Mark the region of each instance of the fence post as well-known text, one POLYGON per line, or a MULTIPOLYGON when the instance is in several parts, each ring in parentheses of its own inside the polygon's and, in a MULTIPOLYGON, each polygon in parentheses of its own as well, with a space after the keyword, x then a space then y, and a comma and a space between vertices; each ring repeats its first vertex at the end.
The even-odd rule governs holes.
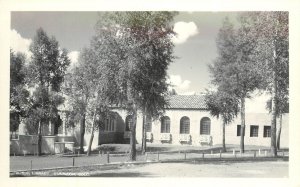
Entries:
POLYGON ((220 156, 219 154, 221 160, 222 156, 222 151, 220 149, 220 156))
POLYGON ((78 157, 80 153, 80 150, 78 150, 78 157))
POLYGON ((159 162, 159 152, 157 152, 157 159, 159 162))
POLYGON ((108 151, 107 154, 107 163, 110 163, 110 157, 109 159, 110 156, 108 151))
POLYGON ((265 156, 267 156, 267 150, 265 150, 265 156))
POLYGON ((256 158, 256 150, 254 150, 254 158, 256 158))
POLYGON ((32 161, 31 159, 30 166, 30 175, 32 175, 32 161))
POLYGON ((240 155, 242 158, 242 150, 240 148, 240 155))
POLYGON ((259 157, 261 154, 261 149, 259 149, 259 157))
POLYGON ((202 159, 204 159, 204 152, 202 152, 202 159))
POLYGON ((236 152, 234 148, 233 150, 233 154, 236 159, 236 152))
POLYGON ((282 152, 282 156, 284 157, 284 149, 282 152))
POLYGON ((73 168, 75 165, 75 157, 71 157, 73 158, 72 163, 73 168))
POLYGON ((145 158, 147 162, 148 158, 148 153, 146 151, 146 158, 145 158))
POLYGON ((213 155, 213 150, 211 150, 211 155, 213 155))
POLYGON ((184 152, 184 158, 186 161, 186 152, 184 152))

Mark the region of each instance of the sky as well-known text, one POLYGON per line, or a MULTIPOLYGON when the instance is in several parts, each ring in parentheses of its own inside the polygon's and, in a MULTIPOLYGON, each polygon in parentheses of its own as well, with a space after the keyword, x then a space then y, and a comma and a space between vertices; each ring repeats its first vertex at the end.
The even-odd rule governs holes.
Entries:
MULTIPOLYGON (((231 21, 235 23, 236 21, 237 12, 180 12, 174 19, 174 30, 178 35, 172 39, 175 45, 174 54, 177 57, 169 67, 168 72, 169 78, 178 94, 186 95, 204 93, 206 88, 210 88, 210 75, 208 69, 208 65, 212 63, 217 56, 216 43, 216 38, 219 30, 225 17, 228 16, 231 21)), ((16 51, 22 52, 30 56, 29 46, 32 41, 37 29, 41 27, 46 31, 49 36, 55 36, 62 48, 66 48, 69 52, 70 60, 75 64, 81 49, 88 46, 91 38, 94 34, 94 26, 99 18, 98 12, 55 12, 11 12, 11 47, 16 51)), ((252 101, 248 106, 254 106, 250 110, 257 111, 257 106, 260 105, 261 110, 265 111, 265 104, 266 96, 264 95, 259 97, 257 101, 252 101)))

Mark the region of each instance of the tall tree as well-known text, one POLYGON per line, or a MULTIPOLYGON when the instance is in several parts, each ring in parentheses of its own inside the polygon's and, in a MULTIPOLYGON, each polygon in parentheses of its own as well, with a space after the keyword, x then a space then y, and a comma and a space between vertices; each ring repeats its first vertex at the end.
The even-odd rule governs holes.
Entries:
POLYGON ((218 92, 208 92, 205 97, 206 104, 211 115, 217 117, 217 118, 221 117, 223 122, 222 127, 222 151, 226 153, 225 133, 225 129, 227 124, 231 123, 237 115, 239 111, 239 103, 238 98, 236 98, 230 94, 226 93, 221 90, 216 91, 218 92))
POLYGON ((27 74, 29 86, 32 87, 33 93, 30 100, 31 102, 31 107, 28 114, 27 124, 32 125, 37 129, 38 139, 38 155, 41 155, 42 127, 51 123, 52 123, 57 119, 58 113, 58 105, 62 104, 64 99, 59 95, 61 84, 63 81, 66 69, 70 62, 67 56, 67 51, 64 49, 59 51, 59 45, 54 37, 49 38, 44 30, 42 28, 38 29, 34 38, 33 42, 30 47, 32 54, 31 60, 29 61, 27 74))
POLYGON ((289 18, 288 12, 283 12, 276 11, 272 12, 256 12, 248 13, 247 16, 251 18, 252 24, 252 32, 257 34, 257 42, 258 44, 256 48, 257 52, 256 60, 260 63, 260 70, 264 72, 264 79, 266 83, 265 89, 272 95, 271 99, 272 103, 271 136, 271 150, 273 155, 277 157, 276 134, 276 117, 279 111, 282 110, 287 102, 281 102, 285 100, 288 101, 289 75, 289 18))
POLYGON ((77 125, 79 121, 80 129, 80 153, 83 154, 84 152, 84 139, 86 128, 86 123, 88 115, 88 105, 93 96, 94 92, 94 85, 90 75, 96 72, 91 72, 92 68, 88 65, 91 65, 88 60, 92 55, 90 51, 86 48, 80 52, 79 60, 77 64, 71 69, 69 74, 66 77, 66 82, 65 91, 68 98, 67 102, 68 102, 70 113, 70 119, 77 125))
POLYGON ((97 41, 103 41, 98 39, 102 33, 109 33, 105 39, 107 48, 101 50, 96 50, 99 54, 106 50, 106 57, 114 66, 118 73, 114 77, 117 86, 115 92, 119 102, 123 104, 129 113, 133 118, 133 124, 131 128, 131 139, 130 137, 131 151, 130 156, 131 160, 136 160, 136 122, 138 108, 144 113, 154 117, 161 113, 162 107, 166 102, 163 96, 167 93, 166 76, 166 71, 169 64, 172 60, 173 44, 171 41, 173 34, 171 22, 175 14, 172 12, 114 12, 103 14, 96 27, 97 37, 93 40, 98 48, 102 45, 97 45, 97 41))
POLYGON ((240 99, 241 131, 241 135, 240 148, 243 153, 244 151, 245 108, 245 99, 251 97, 251 93, 255 90, 261 87, 262 76, 258 70, 259 68, 256 62, 253 57, 255 54, 256 34, 251 32, 249 20, 242 16, 238 18, 240 25, 236 30, 231 22, 230 24, 229 18, 225 18, 223 25, 218 34, 217 42, 218 56, 216 60, 210 67, 210 71, 212 75, 212 83, 216 85, 221 89, 228 93, 233 95, 240 99))
POLYGON ((23 54, 19 53, 15 54, 11 49, 10 54, 10 127, 11 137, 12 139, 12 134, 18 130, 20 124, 22 119, 26 116, 26 113, 28 105, 29 92, 26 88, 26 78, 25 61, 25 57, 23 54))

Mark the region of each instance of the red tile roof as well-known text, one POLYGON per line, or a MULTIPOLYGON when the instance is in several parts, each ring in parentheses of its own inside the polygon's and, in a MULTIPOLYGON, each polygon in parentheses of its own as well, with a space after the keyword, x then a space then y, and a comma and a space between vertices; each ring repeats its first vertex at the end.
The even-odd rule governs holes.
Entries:
POLYGON ((168 109, 207 109, 206 102, 205 104, 205 99, 204 95, 172 95, 167 98, 169 102, 169 107, 166 108, 168 109))

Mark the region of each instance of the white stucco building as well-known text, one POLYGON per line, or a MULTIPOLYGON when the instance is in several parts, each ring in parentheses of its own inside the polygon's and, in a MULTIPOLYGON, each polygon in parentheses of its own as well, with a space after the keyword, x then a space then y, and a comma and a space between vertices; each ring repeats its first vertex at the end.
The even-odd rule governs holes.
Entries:
MULTIPOLYGON (((208 146, 222 144, 222 120, 212 117, 206 107, 203 95, 175 95, 168 98, 170 104, 165 113, 160 119, 155 121, 147 120, 146 130, 148 144, 162 144, 179 145, 183 144, 187 145, 208 146)), ((95 132, 94 140, 92 147, 94 148, 101 144, 110 143, 129 143, 130 137, 131 116, 127 114, 127 111, 117 108, 113 108, 113 117, 105 120, 105 126, 101 129, 95 132)), ((80 138, 80 129, 78 124, 75 128, 67 129, 64 122, 65 118, 62 112, 62 124, 59 128, 57 124, 50 124, 48 129, 43 129, 43 144, 42 148, 44 153, 62 153, 66 148, 74 152, 74 148, 79 146, 80 138)), ((271 115, 267 113, 246 112, 246 124, 244 141, 245 145, 270 146, 271 115)), ((11 140, 11 153, 21 154, 25 152, 32 155, 36 150, 36 135, 25 135, 24 131, 20 130, 18 138, 11 140)), ((226 144, 240 144, 240 118, 239 116, 231 123, 226 126, 226 144)), ((289 148, 289 115, 284 113, 282 122, 281 141, 281 147, 289 148)), ((138 112, 136 130, 136 139, 139 145, 142 141, 142 132, 143 116, 138 112)), ((85 140, 84 140, 86 146, 89 143, 90 133, 86 127, 85 140)), ((23 128, 21 124, 20 129, 23 128)))

